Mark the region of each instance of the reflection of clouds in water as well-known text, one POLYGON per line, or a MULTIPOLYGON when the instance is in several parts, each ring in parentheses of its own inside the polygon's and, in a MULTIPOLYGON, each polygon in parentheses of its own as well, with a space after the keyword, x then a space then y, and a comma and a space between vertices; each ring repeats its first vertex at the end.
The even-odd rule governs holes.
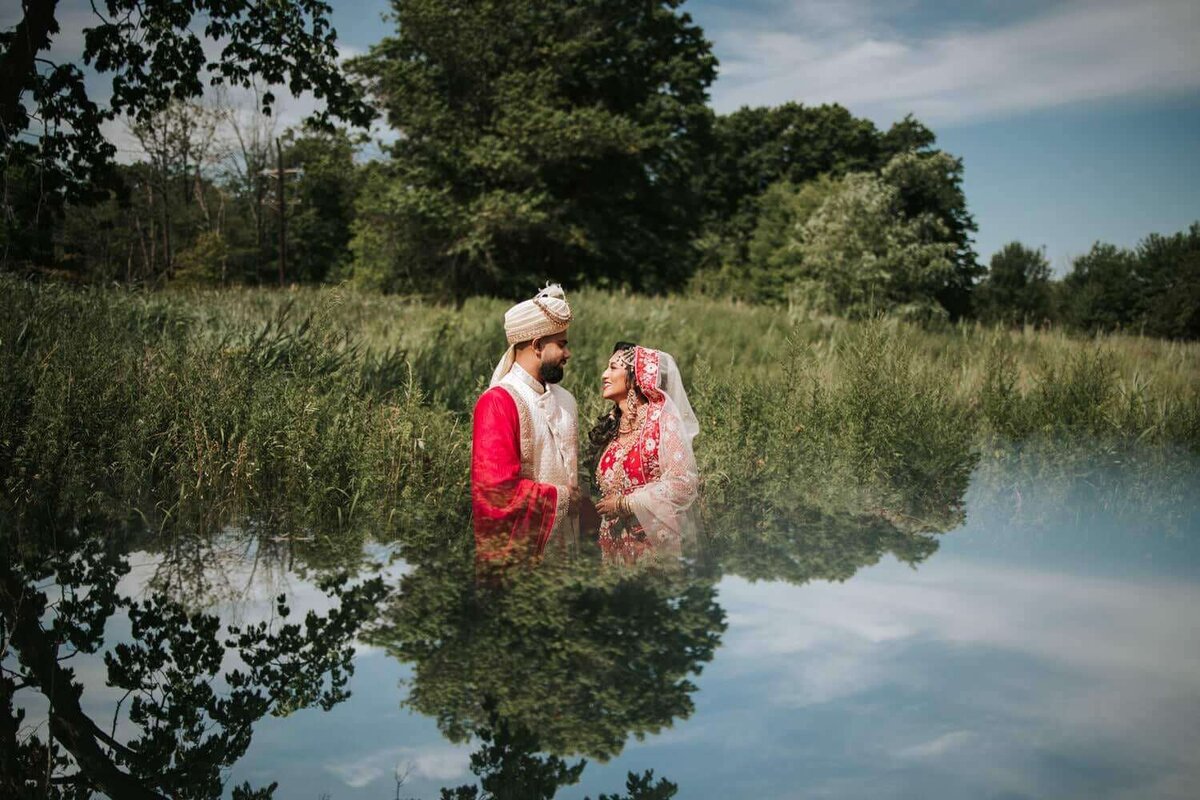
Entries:
POLYGON ((867 790, 870 774, 900 770, 910 777, 910 790, 935 776, 981 790, 1068 796, 1084 791, 1110 796, 1182 797, 1200 776, 1193 753, 1200 742, 1200 632, 1189 611, 1200 605, 1200 586, 1167 579, 1118 580, 979 565, 943 557, 915 572, 895 562, 863 571, 847 584, 754 584, 732 577, 720 583, 720 602, 727 607, 731 624, 719 661, 723 673, 769 697, 752 703, 786 708, 801 728, 815 718, 845 729, 824 734, 849 740, 864 775, 856 790, 867 790))
POLYGON ((867 570, 845 584, 814 583, 801 587, 784 584, 752 585, 735 577, 720 583, 720 600, 729 607, 731 624, 726 651, 732 658, 790 654, 830 646, 847 655, 869 652, 886 643, 929 637, 942 642, 994 647, 1023 653, 1098 676, 1133 675, 1197 687, 1200 675, 1190 661, 1200 654, 1200 631, 1190 611, 1200 604, 1200 586, 1162 579, 1130 581, 1072 576, 1015 569, 980 568, 961 561, 941 559, 909 577, 901 577, 902 567, 867 570))
POLYGON ((382 778, 390 783, 398 769, 401 775, 408 769, 410 778, 447 782, 460 779, 469 774, 470 748, 445 745, 436 745, 422 748, 397 747, 382 749, 342 763, 325 765, 325 769, 338 777, 348 786, 355 788, 364 787, 382 778))
MULTIPOLYGON (((300 621, 309 610, 325 615, 335 606, 335 600, 316 585, 317 573, 305 579, 285 567, 278 556, 268 559, 216 558, 206 564, 207 572, 211 575, 215 561, 220 568, 220 582, 224 589, 219 595, 203 598, 184 596, 171 596, 176 601, 194 606, 193 610, 219 615, 224 624, 243 626, 276 619, 275 603, 277 596, 286 595, 291 621, 300 621)), ((163 553, 136 551, 129 555, 130 571, 118 581, 117 593, 139 600, 150 596, 153 579, 168 559, 163 553)), ((412 569, 404 560, 391 558, 388 547, 368 547, 366 553, 376 564, 378 568, 363 568, 357 571, 354 582, 379 575, 391 586, 412 569)), ((253 546, 236 545, 240 549, 253 554, 253 546)), ((368 645, 356 642, 356 650, 370 650, 368 645)))

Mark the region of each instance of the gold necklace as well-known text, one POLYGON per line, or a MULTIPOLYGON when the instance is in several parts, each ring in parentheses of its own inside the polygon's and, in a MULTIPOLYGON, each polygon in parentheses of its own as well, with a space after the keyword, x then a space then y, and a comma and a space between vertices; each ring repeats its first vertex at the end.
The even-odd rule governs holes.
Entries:
POLYGON ((622 415, 618 428, 618 436, 629 434, 639 429, 644 421, 644 405, 639 405, 632 414, 627 413, 622 415), (631 418, 628 426, 625 423, 626 418, 631 418))

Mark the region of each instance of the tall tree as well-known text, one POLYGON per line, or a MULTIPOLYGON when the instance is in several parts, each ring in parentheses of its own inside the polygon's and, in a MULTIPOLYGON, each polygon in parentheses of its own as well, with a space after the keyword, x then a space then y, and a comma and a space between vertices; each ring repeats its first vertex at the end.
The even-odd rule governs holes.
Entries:
POLYGON ((1088 253, 1074 260, 1071 270, 1063 280, 1067 318, 1070 323, 1087 330, 1109 330, 1131 327, 1139 321, 1139 301, 1136 278, 1137 260, 1134 252, 1109 244, 1097 242, 1088 253))
POLYGON ((972 311, 972 296, 976 282, 983 273, 973 246, 973 236, 977 226, 967 207, 966 198, 962 188, 963 161, 942 151, 918 151, 908 150, 891 157, 881 172, 884 181, 898 190, 901 211, 908 220, 935 219, 943 231, 933 238, 952 246, 952 271, 936 290, 935 298, 953 320, 970 315, 972 311))
POLYGON ((316 282, 324 280, 330 272, 345 265, 350 255, 351 228, 360 175, 354 161, 356 142, 344 131, 291 133, 285 152, 285 162, 301 171, 290 194, 289 248, 293 254, 289 278, 301 281, 316 282))
POLYGON ((1192 224, 1188 230, 1169 236, 1152 234, 1140 243, 1137 249, 1139 282, 1142 287, 1140 305, 1148 333, 1173 338, 1200 339, 1200 222, 1192 224))
POLYGON ((953 244, 947 241, 947 229, 932 212, 910 217, 905 212, 901 190, 889 182, 885 177, 863 172, 846 176, 839 187, 797 232, 796 271, 801 285, 808 284, 812 303, 829 311, 863 317, 879 311, 893 311, 921 319, 945 314, 937 295, 954 280, 953 244))
POLYGON ((980 285, 977 296, 977 310, 982 318, 1010 323, 1040 323, 1048 320, 1052 312, 1051 305, 1050 265, 1043 249, 1033 249, 1014 241, 1006 245, 992 256, 987 276, 980 285))
POLYGON ((796 103, 786 103, 776 107, 745 107, 716 119, 714 145, 708 155, 702 180, 709 217, 748 238, 757 221, 758 199, 770 186, 780 181, 801 184, 824 174, 839 177, 849 172, 860 172, 878 168, 881 146, 879 131, 871 121, 854 117, 844 107, 835 104, 809 107, 796 103))
POLYGON ((216 126, 216 117, 206 109, 196 103, 174 102, 157 113, 136 121, 130 128, 147 158, 151 212, 159 218, 164 269, 168 279, 173 274, 176 250, 180 246, 174 235, 179 222, 172 213, 174 206, 189 206, 194 197, 202 163, 213 142, 216 126))
POLYGON ((549 278, 572 282, 587 280, 654 291, 681 284, 691 263, 688 251, 699 213, 692 177, 711 120, 705 91, 715 76, 716 61, 702 32, 680 8, 683 0, 453 0, 393 0, 397 31, 351 65, 367 81, 400 137, 391 150, 394 161, 376 173, 360 207, 355 246, 362 278, 390 289, 430 289, 459 298, 473 292, 510 293, 549 278))
MULTIPOLYGON (((821 176, 840 178, 852 173, 880 172, 885 182, 899 189, 901 214, 914 221, 932 213, 946 229, 941 238, 954 242, 954 274, 938 292, 937 301, 954 319, 970 311, 970 294, 980 271, 971 241, 975 227, 962 190, 962 162, 934 148, 936 137, 928 127, 909 115, 881 133, 871 121, 857 118, 839 104, 808 107, 792 102, 776 107, 744 108, 716 119, 714 143, 699 179, 705 202, 704 232, 699 242, 701 272, 695 285, 704 290, 727 294, 731 275, 765 276, 762 254, 763 213, 775 218, 766 220, 766 228, 777 228, 778 211, 789 205, 779 201, 792 190, 770 187, 801 187, 821 176)), ((778 300, 780 286, 763 293, 755 286, 750 295, 778 300)), ((787 275, 777 263, 769 269, 774 284, 787 275)))

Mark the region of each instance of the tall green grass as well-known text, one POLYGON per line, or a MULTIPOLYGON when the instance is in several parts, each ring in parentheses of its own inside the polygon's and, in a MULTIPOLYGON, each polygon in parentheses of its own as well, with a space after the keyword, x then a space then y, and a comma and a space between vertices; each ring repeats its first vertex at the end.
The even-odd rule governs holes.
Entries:
POLYGON ((76 292, 7 281, 0 325, 0 361, 5 377, 0 393, 0 469, 8 515, 62 518, 90 511, 137 514, 158 525, 181 513, 200 523, 216 524, 250 510, 285 508, 312 523, 344 523, 361 513, 419 527, 439 516, 462 516, 468 443, 462 433, 462 419, 427 402, 414 380, 377 392, 364 384, 361 352, 342 334, 283 304, 256 323, 205 332, 187 304, 174 299, 99 291, 76 292))
MULTIPOLYGON (((465 523, 471 406, 505 347, 501 324, 506 301, 474 299, 459 309, 340 289, 194 291, 152 294, 31 284, 0 277, 0 477, 8 514, 64 516, 99 509, 142 515, 157 524, 183 514, 217 524, 240 514, 288 511, 307 524, 346 525, 359 518, 425 532, 465 523)), ((933 332, 887 319, 858 323, 692 297, 652 298, 589 291, 572 294, 571 360, 565 385, 579 398, 583 430, 604 408, 598 380, 614 340, 632 340, 670 351, 677 357, 702 424, 697 451, 704 480, 703 513, 718 525, 745 531, 770 527, 803 509, 834 513, 848 508, 915 528, 943 528, 954 521, 976 460, 1006 442, 1079 442, 1200 450, 1200 346, 1121 336, 1077 338, 1059 333, 966 326, 933 332)))

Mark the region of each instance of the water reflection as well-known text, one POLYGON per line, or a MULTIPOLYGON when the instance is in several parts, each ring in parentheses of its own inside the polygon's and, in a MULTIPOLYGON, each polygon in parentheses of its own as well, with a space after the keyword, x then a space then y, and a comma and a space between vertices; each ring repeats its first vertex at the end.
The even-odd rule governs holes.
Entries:
MULTIPOLYGON (((354 653, 351 642, 362 623, 373 615, 385 589, 379 578, 350 584, 345 574, 324 580, 321 589, 339 602, 326 616, 308 612, 302 625, 290 621, 286 598, 278 598, 275 621, 223 628, 217 616, 191 611, 160 590, 139 601, 119 593, 117 584, 130 568, 118 537, 90 535, 85 528, 18 537, 11 532, 5 538, 6 557, 0 567, 0 610, 3 616, 3 673, 0 677, 0 736, 4 745, 0 779, 8 797, 80 797, 96 791, 115 797, 217 797, 223 792, 223 772, 247 752, 255 724, 267 715, 283 716, 311 705, 329 709, 345 698, 354 653), (82 697, 91 687, 73 669, 72 659, 103 651, 104 684, 120 697, 103 719, 87 712, 82 697), (129 624, 129 635, 105 649, 105 630, 119 612, 129 624), (40 701, 45 725, 26 726, 27 708, 40 701)), ((246 797, 262 796, 247 785, 235 794, 246 797)))
POLYGON ((712 658, 725 624, 711 584, 682 570, 599 571, 593 562, 576 562, 508 572, 502 582, 477 584, 460 570, 421 565, 407 575, 366 639, 414 668, 406 703, 437 721, 440 729, 453 741, 464 741, 496 714, 510 725, 536 732, 542 748, 561 754, 579 753, 604 760, 619 752, 629 735, 640 738, 691 714, 694 685, 688 678, 712 658))
POLYGON ((594 552, 478 581, 467 533, 427 530, 393 537, 366 530, 334 533, 247 525, 204 536, 179 527, 151 534, 111 523, 42 532, 8 530, 1 573, 4 662, 0 716, 0 788, 5 796, 73 796, 93 790, 116 796, 216 797, 249 779, 243 797, 281 780, 280 796, 554 797, 615 792, 637 798, 689 797, 784 796, 788 791, 845 796, 1181 796, 1199 775, 1189 754, 1200 739, 1200 687, 1190 666, 1200 654, 1200 633, 1188 614, 1200 600, 1200 471, 1190 456, 1025 451, 987 455, 963 498, 911 517, 880 508, 795 503, 708 509, 711 536, 687 563, 605 570, 594 552))

